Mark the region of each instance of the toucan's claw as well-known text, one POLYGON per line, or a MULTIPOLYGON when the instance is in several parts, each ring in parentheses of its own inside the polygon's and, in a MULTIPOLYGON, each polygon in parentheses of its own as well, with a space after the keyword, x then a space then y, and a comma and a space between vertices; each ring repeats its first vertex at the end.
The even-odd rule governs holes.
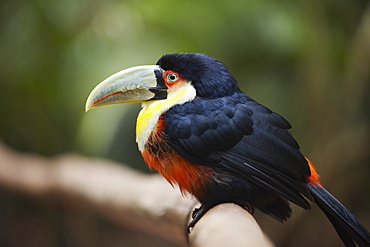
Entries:
POLYGON ((208 210, 209 208, 206 210, 205 211, 202 205, 201 207, 197 208, 194 209, 192 213, 192 219, 188 225, 187 228, 187 232, 190 233, 190 228, 193 228, 195 225, 200 219, 208 210))
POLYGON ((218 204, 202 204, 199 208, 195 208, 192 213, 192 219, 188 225, 187 228, 187 232, 190 233, 190 228, 193 228, 197 222, 201 219, 201 217, 213 207, 218 204))
POLYGON ((248 211, 251 215, 253 215, 255 211, 253 206, 249 203, 246 203, 245 201, 244 205, 241 205, 241 207, 248 211))
MULTIPOLYGON (((200 208, 195 208, 192 213, 192 219, 188 225, 187 228, 187 232, 190 233, 190 229, 194 227, 195 225, 201 218, 205 213, 217 204, 208 204, 204 205, 204 204, 199 207, 200 208)), ((254 207, 249 203, 243 202, 245 203, 235 203, 240 206, 244 209, 248 211, 249 213, 253 215, 255 210, 254 211, 254 207)))
POLYGON ((202 210, 202 206, 198 207, 200 208, 195 208, 192 213, 192 219, 194 219, 197 215, 200 210, 202 210))

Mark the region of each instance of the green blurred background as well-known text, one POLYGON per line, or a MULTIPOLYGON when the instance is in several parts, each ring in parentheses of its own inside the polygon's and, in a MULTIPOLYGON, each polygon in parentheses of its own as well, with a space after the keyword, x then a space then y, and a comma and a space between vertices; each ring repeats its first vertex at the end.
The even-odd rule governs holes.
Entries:
MULTIPOLYGON (((117 160, 147 172, 136 147, 134 133, 135 118, 140 105, 117 105, 84 113, 84 102, 93 87, 108 76, 122 69, 137 65, 154 64, 161 55, 172 52, 203 52, 225 63, 248 95, 287 118, 293 126, 292 132, 301 145, 303 153, 313 161, 321 174, 324 185, 338 198, 369 228, 370 224, 370 5, 367 0, 346 1, 342 0, 288 0, 204 1, 136 0, 117 1, 111 0, 58 0, 0 0, 0 140, 14 149, 49 156, 71 152, 117 160)), ((57 205, 0 190, 0 246, 142 246, 146 244, 134 238, 127 231, 107 222, 92 213, 84 212, 78 216, 57 205), (94 234, 97 242, 78 234, 79 225, 89 225, 87 236, 94 234)), ((256 215, 263 228, 279 246, 337 246, 340 242, 322 214, 314 207, 312 214, 296 208, 293 219, 283 225, 261 215, 256 215)), ((173 245, 159 241, 158 246, 173 245)))

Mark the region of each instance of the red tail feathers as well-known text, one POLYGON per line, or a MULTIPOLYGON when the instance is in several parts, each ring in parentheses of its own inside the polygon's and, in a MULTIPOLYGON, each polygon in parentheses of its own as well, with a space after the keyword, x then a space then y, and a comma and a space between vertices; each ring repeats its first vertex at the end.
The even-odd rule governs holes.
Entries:
POLYGON ((321 186, 321 182, 319 180, 320 177, 316 170, 316 169, 310 160, 306 157, 305 158, 307 161, 309 165, 311 173, 310 177, 308 177, 307 181, 314 185, 316 184, 320 184, 321 186))

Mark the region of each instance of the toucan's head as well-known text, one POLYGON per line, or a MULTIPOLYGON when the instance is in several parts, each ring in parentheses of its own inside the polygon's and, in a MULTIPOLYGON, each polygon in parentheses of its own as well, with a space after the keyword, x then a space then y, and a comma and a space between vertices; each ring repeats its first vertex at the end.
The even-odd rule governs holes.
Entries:
MULTIPOLYGON (((183 95, 187 95, 190 100, 196 96, 206 98, 216 98, 230 95, 239 91, 236 81, 228 71, 224 64, 204 54, 198 53, 173 53, 162 56, 155 65, 138 66, 123 70, 109 77, 94 88, 90 94, 86 103, 86 111, 93 108, 105 105, 124 103, 145 102, 156 100, 165 100, 171 97, 175 99, 183 95), (188 96, 192 93, 180 94, 178 92, 184 89, 195 92, 194 96, 188 96)), ((176 102, 183 102, 176 99, 176 102)))

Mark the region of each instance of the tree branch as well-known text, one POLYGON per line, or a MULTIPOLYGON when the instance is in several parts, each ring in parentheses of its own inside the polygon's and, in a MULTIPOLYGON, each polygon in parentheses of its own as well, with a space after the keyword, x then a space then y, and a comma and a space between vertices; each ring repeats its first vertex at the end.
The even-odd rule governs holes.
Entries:
POLYGON ((195 226, 189 237, 190 246, 195 247, 213 247, 236 246, 270 247, 274 246, 270 239, 265 235, 251 214, 236 204, 228 203, 216 206, 207 212, 195 226))
MULTIPOLYGON (((148 175, 140 173, 118 164, 104 160, 87 158, 69 154, 49 159, 37 155, 21 154, 10 150, 0 144, 0 186, 7 188, 12 191, 38 197, 51 197, 67 205, 93 208, 101 215, 109 220, 121 225, 183 245, 187 243, 187 235, 185 231, 189 215, 195 205, 195 200, 182 196, 177 189, 173 189, 160 175, 148 175)), ((233 204, 224 204, 211 209, 196 225, 189 236, 190 246, 273 246, 268 238, 264 235, 252 216, 245 210, 233 204)))

